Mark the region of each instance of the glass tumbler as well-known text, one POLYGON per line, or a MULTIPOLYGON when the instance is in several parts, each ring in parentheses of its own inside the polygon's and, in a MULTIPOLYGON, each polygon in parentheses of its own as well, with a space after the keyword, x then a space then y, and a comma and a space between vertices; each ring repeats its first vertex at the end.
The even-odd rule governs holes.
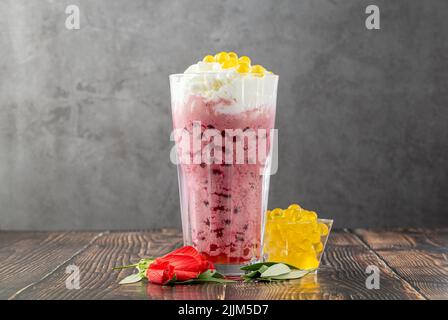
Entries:
POLYGON ((260 261, 262 256, 264 220, 268 199, 269 180, 273 165, 273 144, 276 135, 274 130, 278 76, 269 73, 261 77, 239 75, 236 79, 220 74, 207 73, 170 75, 171 105, 174 131, 172 137, 176 144, 171 156, 177 164, 183 235, 184 244, 193 246, 215 264, 219 272, 229 275, 241 274, 240 267, 246 264, 260 261))

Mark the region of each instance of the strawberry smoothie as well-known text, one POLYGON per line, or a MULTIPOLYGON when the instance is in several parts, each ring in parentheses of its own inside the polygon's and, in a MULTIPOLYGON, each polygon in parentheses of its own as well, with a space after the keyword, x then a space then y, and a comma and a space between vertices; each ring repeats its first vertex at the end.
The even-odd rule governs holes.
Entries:
POLYGON ((261 174, 269 169, 271 144, 270 140, 275 121, 276 90, 278 77, 273 75, 258 77, 230 72, 199 73, 196 68, 194 73, 171 75, 173 128, 183 132, 182 139, 191 138, 187 144, 182 144, 179 138, 175 138, 177 148, 179 185, 184 242, 195 247, 217 265, 232 265, 239 266, 261 259, 263 218, 267 205, 269 174, 261 174), (204 150, 207 145, 215 147, 210 160, 204 160, 204 150), (194 149, 192 139, 198 138, 200 151, 194 149), (250 141, 253 137, 255 142, 254 154, 250 152, 250 141), (266 157, 260 157, 259 148, 264 148, 267 152, 266 157), (207 131, 215 134, 214 138, 205 138, 207 131), (222 151, 222 158, 216 157, 218 151, 222 151), (244 156, 238 159, 238 153, 244 156))

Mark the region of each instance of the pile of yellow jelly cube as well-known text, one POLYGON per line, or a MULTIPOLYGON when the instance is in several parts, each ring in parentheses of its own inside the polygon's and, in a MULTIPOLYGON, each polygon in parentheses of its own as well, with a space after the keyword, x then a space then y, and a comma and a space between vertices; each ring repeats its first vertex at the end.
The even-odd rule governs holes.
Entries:
POLYGON ((277 208, 271 211, 267 211, 264 245, 264 254, 266 254, 269 261, 287 263, 301 269, 305 270, 318 268, 320 259, 331 225, 323 222, 329 220, 318 220, 316 212, 305 210, 296 204, 292 204, 286 209, 277 208))
POLYGON ((239 56, 234 52, 221 52, 214 55, 208 55, 204 57, 202 61, 208 63, 220 63, 223 69, 227 69, 234 68, 238 73, 243 74, 251 74, 261 77, 268 73, 272 74, 273 73, 267 70, 261 65, 251 65, 251 59, 246 56, 237 57, 239 56))

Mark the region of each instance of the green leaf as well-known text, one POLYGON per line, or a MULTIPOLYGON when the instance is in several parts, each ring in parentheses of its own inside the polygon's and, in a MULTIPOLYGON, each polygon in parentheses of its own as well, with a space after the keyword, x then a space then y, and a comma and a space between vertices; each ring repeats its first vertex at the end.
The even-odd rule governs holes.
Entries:
POLYGON ((269 267, 266 271, 261 272, 260 278, 268 278, 275 277, 281 275, 287 274, 287 273, 291 272, 291 269, 286 265, 282 263, 278 263, 269 267))
POLYGON ((111 269, 114 270, 118 270, 123 269, 136 267, 140 272, 141 269, 145 269, 145 271, 148 267, 155 259, 155 258, 150 257, 152 258, 145 258, 141 259, 138 263, 122 266, 118 266, 111 269))
POLYGON ((224 279, 225 279, 225 276, 224 275, 220 273, 215 270, 214 275, 213 273, 213 278, 224 279))
POLYGON ((274 276, 270 277, 270 279, 275 280, 286 280, 297 279, 301 278, 306 275, 311 271, 308 270, 293 270, 288 273, 282 275, 274 276))
POLYGON ((167 285, 173 285, 177 282, 177 278, 175 274, 172 279, 168 281, 167 285))
POLYGON ((271 267, 264 265, 263 265, 256 271, 259 271, 257 272, 261 274, 266 271, 271 267))
POLYGON ((139 272, 142 276, 146 277, 146 272, 150 264, 154 262, 154 259, 150 258, 146 258, 140 260, 136 267, 139 272))
MULTIPOLYGON (((256 264, 247 265, 243 267, 241 267, 241 270, 248 271, 250 271, 259 270, 262 265, 269 267, 273 265, 280 263, 278 262, 262 262, 260 263, 254 263, 256 264)), ((293 269, 298 269, 298 268, 292 265, 286 263, 282 263, 293 269)))
POLYGON ((204 272, 198 275, 200 276, 196 277, 199 279, 208 279, 212 278, 221 279, 225 279, 225 276, 215 270, 211 269, 209 269, 204 272))
POLYGON ((255 278, 259 277, 260 273, 258 270, 253 270, 255 271, 252 271, 244 275, 245 278, 255 278))
POLYGON ((212 278, 214 275, 216 271, 214 270, 209 269, 204 272, 200 274, 199 273, 198 279, 205 279, 212 278))
POLYGON ((149 266, 150 264, 154 262, 155 259, 153 258, 143 258, 145 259, 141 259, 137 265, 137 269, 138 267, 139 271, 141 270, 146 270, 149 266))
POLYGON ((257 263, 244 266, 240 268, 241 270, 246 271, 255 271, 259 269, 264 265, 268 266, 268 267, 276 263, 266 262, 264 263, 257 263))
POLYGON ((119 284, 129 284, 138 282, 142 280, 142 277, 138 273, 136 274, 132 274, 126 277, 119 282, 119 284))
POLYGON ((138 264, 133 264, 129 265, 121 266, 113 267, 112 270, 119 270, 128 268, 132 268, 137 267, 138 264))

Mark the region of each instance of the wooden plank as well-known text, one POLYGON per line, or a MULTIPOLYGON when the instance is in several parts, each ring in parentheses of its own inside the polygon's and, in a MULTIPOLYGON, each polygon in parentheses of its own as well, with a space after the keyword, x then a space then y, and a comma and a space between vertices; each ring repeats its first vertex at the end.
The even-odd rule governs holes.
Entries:
POLYGON ((310 275, 300 280, 284 282, 276 282, 263 285, 255 284, 234 287, 225 294, 227 299, 266 299, 270 300, 279 299, 423 299, 420 295, 408 285, 394 275, 389 268, 361 243, 357 237, 350 233, 340 231, 332 233, 324 255, 322 265, 316 275, 310 275), (376 265, 381 271, 381 286, 379 290, 367 289, 365 283, 367 275, 364 270, 370 265, 376 265))
POLYGON ((181 234, 176 230, 163 230, 155 232, 111 232, 100 237, 84 251, 65 264, 45 279, 17 295, 15 299, 137 299, 145 297, 145 288, 138 285, 130 290, 129 286, 118 285, 119 280, 123 278, 133 270, 128 269, 120 271, 112 271, 112 267, 135 263, 141 258, 151 256, 160 256, 181 245, 182 241, 181 234), (80 275, 80 289, 67 289, 65 283, 68 276, 65 272, 65 266, 71 264, 79 267, 80 275))
POLYGON ((11 298, 14 294, 23 289, 27 286, 40 280, 77 253, 83 250, 92 241, 98 236, 98 232, 93 233, 91 232, 78 233, 72 232, 26 232, 2 231, 0 234, 0 299, 6 299, 11 298))
POLYGON ((373 299, 422 299, 419 294, 394 274, 386 265, 353 234, 345 232, 334 232, 330 238, 322 266, 318 274, 308 276, 301 280, 271 283, 267 284, 257 283, 246 284, 242 283, 222 285, 211 284, 201 285, 187 285, 171 287, 165 287, 149 284, 118 285, 118 281, 132 272, 132 270, 110 271, 113 266, 136 262, 142 257, 153 255, 161 255, 181 245, 181 232, 165 230, 161 232, 150 232, 110 233, 96 240, 91 246, 68 263, 77 265, 80 269, 82 287, 78 290, 68 290, 65 286, 65 268, 60 268, 44 280, 30 287, 15 298, 20 299, 185 299, 190 300, 213 299, 373 299), (381 271, 381 290, 368 290, 365 285, 366 276, 365 269, 369 265, 377 265, 381 271))
POLYGON ((372 248, 396 273, 420 292, 425 297, 429 299, 448 299, 448 229, 428 230, 411 229, 409 230, 379 231, 359 230, 355 230, 356 234, 372 248))

